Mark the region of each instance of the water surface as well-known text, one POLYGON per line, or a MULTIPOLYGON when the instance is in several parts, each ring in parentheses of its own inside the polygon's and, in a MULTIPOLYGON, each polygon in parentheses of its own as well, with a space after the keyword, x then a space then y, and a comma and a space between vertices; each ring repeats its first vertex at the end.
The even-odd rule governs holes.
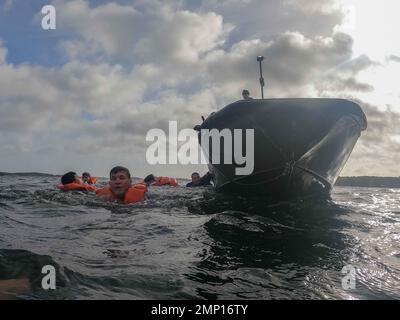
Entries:
MULTIPOLYGON (((335 187, 331 200, 307 201, 280 201, 258 197, 250 199, 216 193, 212 188, 152 187, 145 202, 132 205, 109 204, 97 199, 95 195, 78 192, 64 193, 56 189, 59 177, 35 176, 0 176, 0 292, 2 280, 25 279, 29 282, 29 290, 21 290, 13 297, 28 299, 400 299, 400 189, 335 187), (41 289, 41 267, 49 264, 55 266, 57 273, 57 289, 48 291, 41 289), (356 288, 348 291, 342 287, 342 267, 352 265, 356 270, 356 288)), ((106 184, 106 180, 100 180, 100 185, 106 184)))

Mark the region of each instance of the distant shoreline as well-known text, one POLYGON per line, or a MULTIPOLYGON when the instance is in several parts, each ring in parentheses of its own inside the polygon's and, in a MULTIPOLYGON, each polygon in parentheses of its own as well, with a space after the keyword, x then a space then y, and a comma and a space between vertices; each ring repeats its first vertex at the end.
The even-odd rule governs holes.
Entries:
MULTIPOLYGON (((400 177, 388 177, 366 176, 344 176, 337 179, 335 186, 375 187, 394 188, 400 188, 400 177)), ((45 173, 35 172, 18 172, 14 173, 4 172, 0 172, 0 176, 32 176, 41 177, 60 177, 61 175, 45 173)))
POLYGON ((12 175, 25 176, 43 176, 52 177, 61 176, 59 175, 45 173, 33 172, 18 172, 14 173, 4 172, 0 172, 0 176, 8 176, 12 175))
POLYGON ((373 187, 396 188, 400 188, 400 177, 386 177, 366 176, 355 176, 351 177, 339 177, 336 182, 334 186, 346 186, 367 187, 373 187))

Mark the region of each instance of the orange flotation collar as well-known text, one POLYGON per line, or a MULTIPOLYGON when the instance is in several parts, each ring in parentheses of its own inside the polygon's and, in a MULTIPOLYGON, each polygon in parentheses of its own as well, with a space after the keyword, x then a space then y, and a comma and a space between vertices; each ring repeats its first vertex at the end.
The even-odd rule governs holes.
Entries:
MULTIPOLYGON (((128 190, 123 201, 126 204, 135 203, 143 201, 145 199, 145 195, 148 190, 146 185, 140 184, 136 184, 128 189, 128 190)), ((103 196, 109 196, 111 199, 119 201, 119 198, 112 192, 110 188, 104 188, 96 191, 96 195, 103 196)))
POLYGON ((95 177, 91 177, 88 183, 91 184, 95 184, 96 183, 98 179, 95 177))
POLYGON ((161 177, 159 181, 154 182, 154 184, 152 185, 157 186, 170 185, 174 187, 176 187, 178 184, 176 179, 167 177, 161 177))
POLYGON ((80 191, 86 191, 95 192, 96 190, 96 188, 92 186, 86 184, 72 183, 68 183, 70 184, 61 185, 57 186, 63 191, 71 191, 75 190, 80 191))

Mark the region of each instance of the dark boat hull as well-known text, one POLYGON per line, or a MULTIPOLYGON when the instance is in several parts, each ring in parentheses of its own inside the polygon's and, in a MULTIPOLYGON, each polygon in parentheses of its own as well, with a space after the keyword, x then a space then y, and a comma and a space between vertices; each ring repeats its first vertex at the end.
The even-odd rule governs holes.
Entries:
MULTIPOLYGON (((367 123, 366 118, 360 107, 351 101, 339 99, 267 99, 239 101, 231 104, 206 119, 200 129, 254 129, 254 169, 252 174, 246 175, 237 175, 235 169, 240 166, 234 164, 215 164, 209 159, 209 168, 214 176, 214 183, 217 189, 245 193, 259 193, 285 197, 302 196, 329 196, 335 182, 351 153, 360 135, 361 131, 366 129, 367 123)), ((224 149, 222 144, 220 151, 223 157, 224 149)), ((211 150, 204 150, 206 154, 211 154, 211 150)))

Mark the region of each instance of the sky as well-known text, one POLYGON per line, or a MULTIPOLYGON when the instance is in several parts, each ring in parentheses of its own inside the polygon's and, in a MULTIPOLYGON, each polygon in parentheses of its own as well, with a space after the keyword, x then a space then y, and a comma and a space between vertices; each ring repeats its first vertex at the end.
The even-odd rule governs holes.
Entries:
POLYGON ((350 99, 360 104, 368 119, 368 128, 361 136, 341 175, 400 176, 400 40, 398 36, 400 4, 398 0, 282 0, 123 0, 119 1, 69 0, 0 0, 0 172, 41 172, 61 174, 71 170, 78 172, 89 171, 96 176, 106 176, 114 165, 123 165, 131 169, 133 175, 142 177, 150 173, 186 178, 194 171, 206 173, 206 165, 149 165, 146 160, 146 149, 151 143, 145 141, 146 133, 152 128, 168 129, 168 121, 177 120, 179 129, 192 128, 205 116, 240 98, 243 88, 248 88, 254 97, 259 96, 257 55, 264 55, 263 67, 266 84, 265 96, 272 98, 297 97, 325 97, 350 99), (42 29, 42 7, 49 4, 56 8, 56 30, 42 29))

